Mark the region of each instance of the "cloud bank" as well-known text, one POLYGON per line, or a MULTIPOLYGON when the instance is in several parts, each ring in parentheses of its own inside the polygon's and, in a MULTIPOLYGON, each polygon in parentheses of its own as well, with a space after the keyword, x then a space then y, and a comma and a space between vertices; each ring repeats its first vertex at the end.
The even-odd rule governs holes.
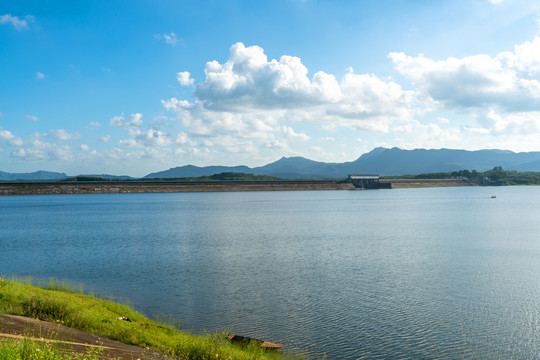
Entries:
POLYGON ((502 52, 492 57, 485 55, 478 55, 461 58, 451 58, 437 61, 420 55, 414 57, 401 53, 393 53, 389 54, 398 72, 408 78, 414 86, 417 93, 436 102, 440 107, 454 111, 467 111, 478 120, 479 129, 484 129, 480 133, 502 134, 510 135, 516 133, 537 133, 540 125, 539 111, 540 107, 540 37, 535 37, 533 41, 514 46, 514 51, 502 52))
MULTIPOLYGON (((356 74, 351 66, 341 78, 319 70, 312 75, 299 57, 284 55, 277 59, 268 59, 261 47, 237 43, 231 46, 228 60, 224 63, 209 60, 204 69, 205 79, 196 85, 194 101, 172 98, 162 101, 165 109, 174 110, 190 137, 203 138, 208 146, 228 144, 235 148, 238 143, 248 143, 250 149, 271 148, 290 149, 291 143, 315 138, 306 133, 301 136, 292 136, 300 124, 317 124, 327 131, 350 129, 355 131, 388 134, 413 144, 448 144, 470 136, 532 135, 540 133, 540 38, 536 37, 532 40, 515 46, 513 51, 506 51, 493 56, 481 54, 461 58, 431 59, 423 55, 411 56, 401 52, 393 52, 388 55, 398 73, 411 83, 403 85, 390 78, 385 78, 372 74, 356 74), (454 121, 452 114, 457 118, 468 117, 465 121, 454 121), (441 111, 447 112, 444 117, 436 115, 441 111)), ((180 85, 193 84, 190 73, 184 72, 177 75, 180 85)), ((498 144, 493 137, 493 144, 498 144)))
MULTIPOLYGON (((237 152, 240 147, 255 154, 261 149, 275 149, 291 151, 291 143, 306 141, 311 138, 308 134, 299 132, 294 127, 303 123, 334 127, 342 127, 360 131, 388 133, 392 125, 414 122, 414 115, 422 111, 419 100, 414 91, 404 90, 397 82, 370 74, 355 74, 351 69, 338 80, 335 75, 320 71, 311 75, 299 57, 284 55, 277 59, 269 59, 260 46, 246 46, 240 42, 231 46, 228 60, 222 64, 214 60, 206 63, 204 70, 205 79, 196 85, 193 101, 172 98, 161 101, 166 109, 175 111, 183 127, 189 135, 201 139, 206 146, 217 146, 226 151, 237 152)), ((176 75, 179 83, 184 86, 194 84, 189 72, 181 72, 176 75)))

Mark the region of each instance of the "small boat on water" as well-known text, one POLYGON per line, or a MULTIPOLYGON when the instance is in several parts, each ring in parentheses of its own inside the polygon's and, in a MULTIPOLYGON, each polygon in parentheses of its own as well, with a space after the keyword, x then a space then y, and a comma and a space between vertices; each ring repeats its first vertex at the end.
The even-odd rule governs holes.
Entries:
POLYGON ((259 347, 269 350, 275 350, 280 349, 284 346, 279 344, 278 344, 258 339, 244 336, 230 334, 226 336, 231 342, 240 344, 247 345, 250 343, 257 343, 261 346, 259 347))
POLYGON ((494 195, 491 196, 492 200, 493 199, 497 197, 494 195))

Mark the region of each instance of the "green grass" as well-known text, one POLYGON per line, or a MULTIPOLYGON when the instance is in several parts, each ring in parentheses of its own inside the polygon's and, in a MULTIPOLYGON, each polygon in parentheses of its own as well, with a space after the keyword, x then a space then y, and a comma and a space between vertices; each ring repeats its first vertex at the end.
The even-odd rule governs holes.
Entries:
POLYGON ((63 351, 61 347, 56 345, 42 342, 38 342, 26 339, 21 341, 0 339, 0 360, 98 360, 102 352, 101 349, 92 348, 82 355, 69 354, 63 351))
MULTIPOLYGON (((32 285, 32 279, 12 279, 8 280, 0 277, 0 313, 20 315, 58 323, 124 343, 152 349, 169 355, 192 359, 274 359, 293 358, 293 356, 267 352, 254 344, 244 347, 231 344, 226 338, 226 333, 212 334, 201 336, 184 333, 168 325, 152 321, 127 306, 82 293, 82 287, 67 283, 50 280, 48 285, 49 289, 32 285), (127 317, 131 322, 118 320, 119 317, 127 317)), ((0 351, 4 351, 4 347, 0 345, 0 351)))

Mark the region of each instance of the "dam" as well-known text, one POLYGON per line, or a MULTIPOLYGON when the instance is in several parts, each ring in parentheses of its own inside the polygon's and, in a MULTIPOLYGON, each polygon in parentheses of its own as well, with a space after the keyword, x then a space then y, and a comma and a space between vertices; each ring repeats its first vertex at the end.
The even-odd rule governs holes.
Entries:
POLYGON ((370 189, 379 189, 383 188, 387 189, 391 188, 391 183, 387 182, 381 183, 380 180, 380 176, 377 174, 348 174, 348 181, 352 183, 355 188, 370 189))

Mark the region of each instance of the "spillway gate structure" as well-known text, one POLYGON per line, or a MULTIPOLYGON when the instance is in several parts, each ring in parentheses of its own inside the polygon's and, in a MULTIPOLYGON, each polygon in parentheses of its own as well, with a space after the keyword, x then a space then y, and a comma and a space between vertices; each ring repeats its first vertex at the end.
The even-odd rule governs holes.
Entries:
POLYGON ((388 188, 392 187, 390 183, 380 183, 380 178, 378 174, 349 174, 348 179, 354 186, 356 188, 371 189, 388 188))

